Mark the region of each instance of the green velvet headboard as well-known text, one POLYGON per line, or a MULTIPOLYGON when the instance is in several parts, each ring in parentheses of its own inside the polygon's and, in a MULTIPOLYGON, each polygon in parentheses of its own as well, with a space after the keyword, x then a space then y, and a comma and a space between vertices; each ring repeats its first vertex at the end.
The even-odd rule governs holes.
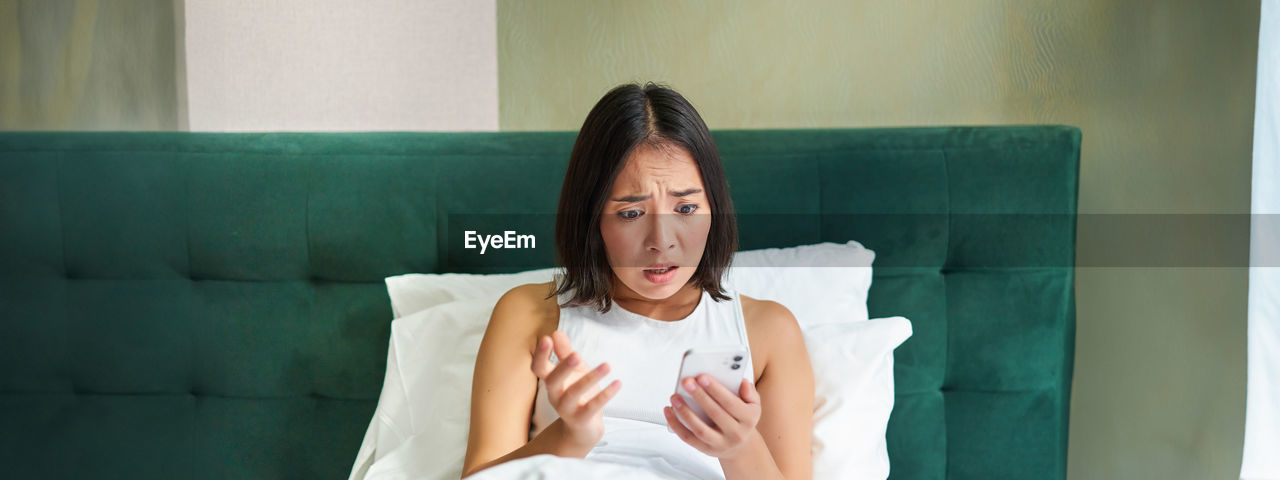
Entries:
MULTIPOLYGON (((382 387, 392 314, 383 278, 410 272, 510 272, 552 265, 554 209, 575 133, 13 133, 0 133, 0 464, 14 478, 346 478, 382 387), (507 228, 536 236, 536 248, 482 254, 461 248, 463 229, 499 234, 507 228)), ((1022 126, 748 131, 715 131, 741 223, 741 249, 857 240, 877 253, 869 305, 872 317, 903 315, 913 322, 914 335, 895 352, 896 401, 888 435, 893 479, 1064 479, 1075 322, 1073 274, 1080 132, 1071 126, 1022 126)))

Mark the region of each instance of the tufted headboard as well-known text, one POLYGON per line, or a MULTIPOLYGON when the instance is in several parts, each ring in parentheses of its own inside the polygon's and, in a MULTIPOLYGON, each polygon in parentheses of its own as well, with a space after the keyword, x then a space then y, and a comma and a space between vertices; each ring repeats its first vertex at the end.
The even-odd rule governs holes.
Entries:
MULTIPOLYGON (((407 133, 9 133, 0 133, 0 460, 13 478, 346 478, 371 417, 384 379, 391 313, 383 277, 412 272, 508 272, 552 266, 555 205, 576 132, 407 133), (461 247, 464 232, 534 234, 534 247, 478 253, 461 247)), ((1075 322, 1073 274, 1080 132, 1071 126, 715 131, 739 219, 742 250, 855 239, 877 253, 869 305, 872 317, 902 315, 913 321, 914 335, 895 351, 896 400, 888 434, 893 479, 1064 478, 1075 322)))

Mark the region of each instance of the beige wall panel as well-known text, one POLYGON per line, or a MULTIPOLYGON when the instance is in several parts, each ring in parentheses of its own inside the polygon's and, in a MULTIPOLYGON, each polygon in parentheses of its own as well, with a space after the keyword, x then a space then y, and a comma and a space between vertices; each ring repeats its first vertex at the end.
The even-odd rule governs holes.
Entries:
POLYGON ((495 6, 492 0, 185 0, 185 71, 189 129, 197 131, 270 131, 440 130, 447 131, 494 130, 498 128, 495 6))

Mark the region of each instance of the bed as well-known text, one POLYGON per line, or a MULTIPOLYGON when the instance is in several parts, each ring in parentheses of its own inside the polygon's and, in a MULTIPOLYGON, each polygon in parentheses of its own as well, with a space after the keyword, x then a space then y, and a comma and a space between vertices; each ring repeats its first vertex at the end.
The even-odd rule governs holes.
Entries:
MULTIPOLYGON (((575 132, 192 133, 188 132, 0 132, 0 461, 11 478, 345 478, 379 396, 392 317, 384 277, 412 272, 506 273, 553 266, 552 220, 575 132), (534 234, 537 246, 476 255, 461 244, 464 230, 534 234)), ((877 252, 868 304, 871 317, 910 317, 915 334, 895 351, 895 403, 887 434, 893 479, 1065 478, 1075 323, 1074 270, 1080 131, 1067 125, 715 131, 739 217, 742 250, 856 240, 877 252)))

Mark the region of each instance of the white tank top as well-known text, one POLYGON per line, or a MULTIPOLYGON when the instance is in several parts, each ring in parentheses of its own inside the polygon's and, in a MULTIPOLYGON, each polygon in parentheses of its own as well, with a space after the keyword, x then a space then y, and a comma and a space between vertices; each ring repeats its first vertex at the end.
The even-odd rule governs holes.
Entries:
MULTIPOLYGON (((560 308, 558 330, 564 331, 589 369, 605 361, 611 365, 610 373, 597 383, 603 387, 618 378, 623 387, 603 408, 604 436, 585 458, 636 465, 679 479, 724 479, 718 459, 702 453, 669 432, 662 410, 674 392, 682 356, 690 347, 739 344, 750 350, 739 297, 737 291, 727 291, 730 301, 716 301, 703 290, 699 303, 690 315, 678 321, 661 321, 625 310, 615 302, 609 311, 602 314, 587 306, 560 308)), ((545 384, 539 380, 531 426, 530 440, 559 417, 546 396, 545 384)), ((750 353, 742 375, 754 384, 754 370, 750 353)), ((566 292, 557 299, 562 305, 572 294, 566 292)), ((557 273, 554 279, 558 287, 564 277, 557 273)))

